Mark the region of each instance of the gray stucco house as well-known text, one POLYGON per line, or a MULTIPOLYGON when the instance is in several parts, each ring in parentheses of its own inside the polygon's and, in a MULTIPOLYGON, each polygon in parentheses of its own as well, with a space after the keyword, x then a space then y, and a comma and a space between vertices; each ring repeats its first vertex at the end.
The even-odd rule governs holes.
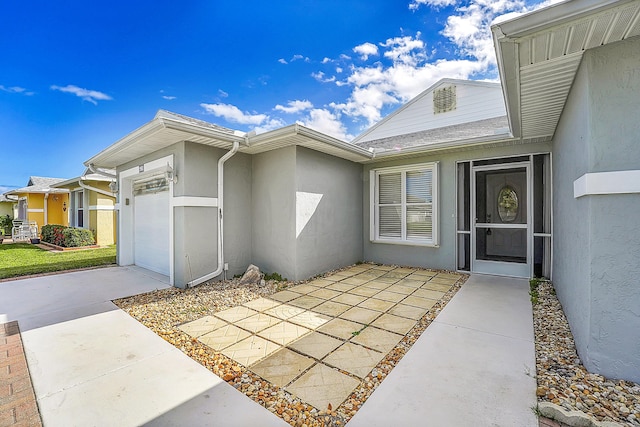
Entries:
POLYGON ((517 277, 543 276, 552 278, 572 328, 580 356, 587 369, 612 377, 640 381, 640 112, 640 0, 571 0, 497 24, 492 27, 501 84, 443 79, 348 144, 297 124, 261 134, 246 134, 166 111, 84 163, 94 170, 115 169, 118 194, 118 264, 136 264, 166 275, 174 286, 187 287, 209 279, 241 273, 250 262, 293 279, 302 279, 361 260, 517 277))

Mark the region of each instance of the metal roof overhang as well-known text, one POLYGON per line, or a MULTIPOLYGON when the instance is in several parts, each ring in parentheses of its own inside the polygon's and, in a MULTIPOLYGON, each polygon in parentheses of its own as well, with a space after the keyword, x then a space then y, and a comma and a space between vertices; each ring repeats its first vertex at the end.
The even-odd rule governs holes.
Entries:
POLYGON ((574 0, 547 7, 520 17, 493 25, 492 29, 507 111, 513 136, 528 139, 552 139, 585 50, 623 40, 640 35, 640 0, 574 0))
POLYGON ((90 165, 101 168, 114 169, 118 166, 156 151, 182 141, 188 141, 230 150, 234 142, 245 143, 245 137, 197 125, 163 117, 157 117, 124 137, 85 162, 85 167, 90 165))

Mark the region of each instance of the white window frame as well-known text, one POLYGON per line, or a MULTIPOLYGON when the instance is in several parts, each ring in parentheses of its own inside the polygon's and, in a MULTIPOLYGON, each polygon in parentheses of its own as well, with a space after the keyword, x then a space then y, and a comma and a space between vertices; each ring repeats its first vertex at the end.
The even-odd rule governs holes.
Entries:
POLYGON ((374 243, 381 243, 405 245, 435 247, 439 247, 439 195, 438 176, 439 162, 432 162, 412 165, 372 169, 370 173, 370 241, 374 243), (432 173, 432 239, 407 239, 406 220, 407 205, 406 198, 406 173, 416 171, 424 171, 429 169, 432 173), (379 237, 379 175, 401 172, 401 187, 402 198, 401 207, 402 211, 401 218, 401 238, 379 237))

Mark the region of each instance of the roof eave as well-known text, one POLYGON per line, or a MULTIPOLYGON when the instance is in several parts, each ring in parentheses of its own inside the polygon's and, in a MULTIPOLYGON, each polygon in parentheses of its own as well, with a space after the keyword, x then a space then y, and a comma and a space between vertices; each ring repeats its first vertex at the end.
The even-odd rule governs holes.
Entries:
POLYGON ((388 160, 393 158, 419 154, 423 153, 428 154, 432 152, 453 149, 465 149, 477 147, 482 145, 516 141, 520 139, 515 137, 510 133, 496 136, 472 138, 463 140, 450 141, 425 145, 410 147, 398 150, 394 150, 376 151, 374 156, 371 162, 388 160))

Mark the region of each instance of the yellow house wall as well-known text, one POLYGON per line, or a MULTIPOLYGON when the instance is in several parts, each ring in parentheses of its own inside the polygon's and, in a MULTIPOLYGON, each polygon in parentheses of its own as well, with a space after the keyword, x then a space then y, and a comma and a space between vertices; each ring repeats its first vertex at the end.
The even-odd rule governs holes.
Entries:
POLYGON ((68 226, 68 213, 62 210, 65 202, 68 207, 69 202, 69 198, 68 194, 49 194, 47 201, 47 222, 45 222, 45 215, 44 211, 45 201, 45 195, 41 193, 23 193, 18 195, 19 198, 27 197, 27 220, 36 222, 39 228, 48 224, 58 224, 68 226), (41 212, 33 212, 29 210, 41 210, 41 212))
POLYGON ((48 207, 48 224, 56 224, 65 226, 69 226, 68 216, 69 198, 69 194, 50 194, 47 201, 48 207))
MULTIPOLYGON (((115 244, 116 240, 116 220, 114 207, 115 205, 115 197, 111 197, 94 191, 84 190, 89 192, 89 228, 95 232, 96 240, 96 244, 103 246, 115 244)), ((105 191, 109 191, 109 182, 94 182, 87 183, 91 186, 105 191)))

